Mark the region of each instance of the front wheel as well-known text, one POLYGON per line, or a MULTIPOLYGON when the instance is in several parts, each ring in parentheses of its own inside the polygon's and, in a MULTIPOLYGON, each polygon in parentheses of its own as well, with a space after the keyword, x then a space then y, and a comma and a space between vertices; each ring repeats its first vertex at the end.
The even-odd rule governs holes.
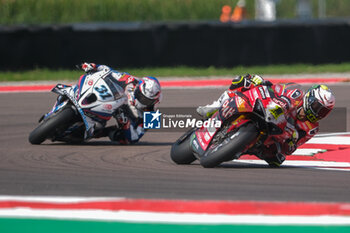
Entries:
POLYGON ((191 136, 194 131, 195 130, 190 130, 176 141, 172 146, 171 151, 171 159, 177 164, 189 164, 196 160, 196 158, 193 154, 193 152, 190 144, 191 136))
POLYGON ((69 107, 67 107, 56 113, 51 117, 50 117, 42 122, 41 123, 38 127, 31 132, 29 136, 29 142, 32 144, 40 144, 55 133, 57 129, 65 126, 74 119, 75 115, 75 113, 73 109, 69 107))
POLYGON ((254 142, 259 135, 255 125, 252 123, 247 123, 239 128, 239 129, 231 134, 227 135, 225 139, 215 145, 211 146, 200 159, 200 163, 203 167, 207 168, 211 168, 217 166, 223 162, 233 160, 237 154, 243 153, 247 146, 254 142))

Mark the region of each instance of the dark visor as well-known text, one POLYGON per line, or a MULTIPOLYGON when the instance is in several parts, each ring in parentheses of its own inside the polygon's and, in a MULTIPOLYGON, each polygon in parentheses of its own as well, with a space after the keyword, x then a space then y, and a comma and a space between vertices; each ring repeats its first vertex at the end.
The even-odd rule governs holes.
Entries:
POLYGON ((157 99, 152 99, 148 98, 145 96, 143 94, 138 87, 137 89, 136 87, 135 94, 135 98, 142 104, 147 106, 151 106, 155 104, 157 101, 157 99))
POLYGON ((316 117, 320 119, 325 117, 331 110, 324 106, 320 103, 319 102, 315 97, 310 97, 309 100, 309 104, 311 101, 311 110, 315 115, 316 117))

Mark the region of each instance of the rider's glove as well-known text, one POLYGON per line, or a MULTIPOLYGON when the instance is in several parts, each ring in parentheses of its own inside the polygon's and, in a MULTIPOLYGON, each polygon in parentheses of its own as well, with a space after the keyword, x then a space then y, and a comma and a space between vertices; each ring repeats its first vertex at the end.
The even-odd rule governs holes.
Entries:
POLYGON ((129 119, 127 115, 123 112, 119 113, 117 116, 116 114, 116 119, 119 124, 122 125, 126 125, 129 121, 129 119))
POLYGON ((118 108, 114 113, 113 115, 116 120, 118 124, 119 128, 123 128, 125 126, 129 123, 129 118, 122 108, 118 108))
POLYGON ((81 69, 85 71, 87 73, 93 71, 97 70, 96 69, 96 64, 92 63, 85 63, 87 62, 83 63, 81 66, 81 69))
POLYGON ((263 78, 257 75, 253 75, 250 80, 255 86, 260 85, 262 84, 264 80, 263 79, 263 78))
POLYGON ((297 139, 295 137, 291 137, 291 138, 286 140, 284 144, 285 144, 285 145, 283 149, 284 150, 286 154, 292 154, 297 148, 297 139))
POLYGON ((294 143, 292 140, 288 140, 287 142, 288 148, 288 154, 289 154, 295 151, 296 147, 295 141, 294 143))
POLYGON ((284 129, 288 136, 288 137, 285 141, 283 148, 284 153, 288 154, 292 154, 297 148, 297 143, 299 138, 299 134, 295 127, 292 124, 288 123, 284 129))
POLYGON ((135 106, 135 97, 134 92, 135 88, 134 86, 130 84, 131 85, 127 85, 125 89, 126 89, 126 93, 128 100, 128 104, 132 106, 135 106))

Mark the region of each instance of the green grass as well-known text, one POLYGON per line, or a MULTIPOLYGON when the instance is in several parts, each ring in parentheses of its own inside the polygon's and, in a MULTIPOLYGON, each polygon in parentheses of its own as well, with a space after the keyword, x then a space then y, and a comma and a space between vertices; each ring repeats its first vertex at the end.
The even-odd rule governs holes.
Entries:
MULTIPOLYGON (((207 68, 189 67, 143 68, 120 68, 114 67, 118 70, 126 72, 139 77, 146 76, 154 76, 159 78, 166 77, 175 77, 222 76, 233 76, 247 73, 264 75, 273 74, 290 74, 313 73, 342 73, 350 71, 350 63, 343 63, 341 64, 311 65, 304 64, 286 65, 260 66, 245 67, 241 66, 232 68, 225 68, 205 67, 207 68)), ((11 72, 12 71, 0 72, 0 82, 9 81, 27 81, 60 80, 76 80, 84 73, 82 71, 74 69, 70 70, 60 70, 36 69, 35 70, 11 72)))
MULTIPOLYGON (((109 21, 117 22, 136 21, 163 21, 186 20, 218 20, 221 13, 221 9, 223 5, 229 5, 233 8, 236 4, 238 0, 0 0, 0 24, 4 24, 8 25, 15 24, 59 23, 86 22, 109 21)), ((348 17, 350 10, 350 0, 326 0, 326 13, 327 17, 348 17)), ((296 17, 296 4, 297 0, 280 0, 276 6, 277 18, 292 18, 296 17)), ((246 0, 248 19, 254 19, 255 15, 255 11, 254 0, 246 0)), ((318 6, 318 0, 311 0, 313 15, 317 18, 318 6)))
MULTIPOLYGON (((231 0, 102 0, 10 0, 0 0, 0 23, 5 24, 28 23, 26 24, 45 23, 58 23, 81 22, 112 21, 124 22, 129 21, 192 20, 202 20, 219 19, 221 12, 221 7, 226 4, 234 5, 238 0, 233 1, 231 0)), ((249 9, 253 10, 254 3, 247 0, 249 9)))
POLYGON ((253 233, 257 232, 264 233, 292 233, 296 232, 301 233, 340 233, 349 232, 349 225, 263 225, 258 225, 236 224, 232 225, 228 224, 175 224, 153 223, 124 222, 104 221, 86 221, 82 220, 78 221, 70 220, 42 219, 26 219, 22 218, 18 219, 5 218, 0 220, 1 230, 5 233, 60 233, 116 233, 136 233, 140 232, 145 233, 179 233, 177 232, 186 233, 218 233, 229 233, 236 232, 253 233))

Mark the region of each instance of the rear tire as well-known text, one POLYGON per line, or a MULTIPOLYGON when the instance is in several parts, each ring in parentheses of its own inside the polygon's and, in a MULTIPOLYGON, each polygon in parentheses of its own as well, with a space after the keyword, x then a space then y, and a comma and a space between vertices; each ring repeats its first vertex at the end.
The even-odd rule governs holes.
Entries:
POLYGON ((196 160, 196 158, 193 154, 193 152, 190 144, 191 136, 194 131, 195 130, 190 130, 192 131, 189 131, 181 137, 172 145, 171 152, 171 159, 177 164, 189 164, 196 160))
POLYGON ((52 116, 46 120, 45 120, 35 129, 30 133, 29 138, 29 142, 32 144, 40 144, 43 142, 48 138, 53 135, 57 128, 58 128, 68 123, 74 119, 75 115, 75 113, 73 109, 69 107, 67 107, 56 113, 52 116))
POLYGON ((212 168, 219 165, 223 162, 233 160, 236 154, 241 152, 258 137, 258 131, 253 123, 247 123, 239 128, 236 132, 226 138, 214 148, 210 148, 205 152, 204 156, 200 158, 200 163, 203 167, 208 168, 212 168))

